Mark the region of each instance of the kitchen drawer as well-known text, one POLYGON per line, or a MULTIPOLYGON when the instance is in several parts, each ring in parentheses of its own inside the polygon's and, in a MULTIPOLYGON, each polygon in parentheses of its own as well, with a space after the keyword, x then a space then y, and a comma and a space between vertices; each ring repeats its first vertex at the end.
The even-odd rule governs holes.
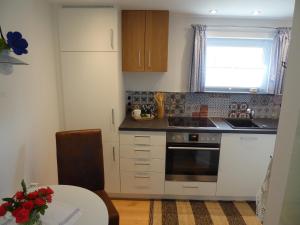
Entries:
POLYGON ((121 192, 123 193, 144 194, 163 194, 164 190, 164 173, 142 172, 121 172, 121 192))
POLYGON ((182 195, 201 196, 214 196, 216 193, 216 183, 214 182, 184 182, 170 181, 166 181, 165 184, 165 194, 170 195, 182 195))
POLYGON ((121 158, 141 159, 163 159, 164 161, 165 157, 165 155, 166 149, 165 151, 165 146, 146 146, 128 145, 120 145, 120 154, 121 158))
POLYGON ((120 165, 121 171, 143 172, 155 172, 164 173, 165 171, 165 160, 159 159, 152 159, 148 160, 142 159, 133 159, 121 158, 120 161, 120 165))
POLYGON ((123 144, 128 145, 133 145, 152 146, 165 146, 166 144, 166 133, 164 132, 133 132, 129 131, 131 132, 121 132, 120 135, 120 144, 123 145, 123 144))

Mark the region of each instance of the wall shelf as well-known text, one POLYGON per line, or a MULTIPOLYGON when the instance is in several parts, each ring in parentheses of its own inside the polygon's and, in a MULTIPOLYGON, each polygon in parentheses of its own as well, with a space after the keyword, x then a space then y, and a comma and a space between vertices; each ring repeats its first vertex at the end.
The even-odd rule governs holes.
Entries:
POLYGON ((2 56, 0 53, 0 64, 4 64, 19 65, 29 65, 29 64, 25 62, 13 57, 6 54, 2 54, 2 56))

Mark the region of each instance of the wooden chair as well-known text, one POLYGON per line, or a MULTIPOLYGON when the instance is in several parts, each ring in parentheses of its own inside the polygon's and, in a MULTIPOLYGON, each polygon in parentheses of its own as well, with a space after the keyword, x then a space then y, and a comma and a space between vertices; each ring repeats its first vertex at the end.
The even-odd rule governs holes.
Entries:
POLYGON ((77 131, 71 131, 57 132, 56 135, 57 157, 58 175, 59 184, 68 185, 72 185, 82 187, 94 192, 104 201, 107 207, 109 216, 109 225, 119 225, 119 214, 104 189, 104 175, 103 154, 101 130, 79 130, 77 131))

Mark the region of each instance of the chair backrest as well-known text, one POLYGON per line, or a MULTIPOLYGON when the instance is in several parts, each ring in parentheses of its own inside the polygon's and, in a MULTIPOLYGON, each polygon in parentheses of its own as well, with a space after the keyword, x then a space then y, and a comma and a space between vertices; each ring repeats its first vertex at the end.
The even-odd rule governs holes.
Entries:
POLYGON ((104 177, 103 154, 102 143, 101 130, 79 130, 77 131, 71 131, 57 132, 56 135, 57 157, 58 175, 59 184, 79 186, 88 189, 92 191, 104 190, 104 177))

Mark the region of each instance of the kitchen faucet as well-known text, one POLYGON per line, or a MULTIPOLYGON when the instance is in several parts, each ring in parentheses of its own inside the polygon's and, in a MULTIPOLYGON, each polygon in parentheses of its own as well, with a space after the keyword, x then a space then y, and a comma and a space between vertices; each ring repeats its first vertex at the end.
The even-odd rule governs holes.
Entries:
POLYGON ((248 108, 247 111, 246 111, 249 116, 251 120, 254 119, 255 113, 254 109, 248 108))

